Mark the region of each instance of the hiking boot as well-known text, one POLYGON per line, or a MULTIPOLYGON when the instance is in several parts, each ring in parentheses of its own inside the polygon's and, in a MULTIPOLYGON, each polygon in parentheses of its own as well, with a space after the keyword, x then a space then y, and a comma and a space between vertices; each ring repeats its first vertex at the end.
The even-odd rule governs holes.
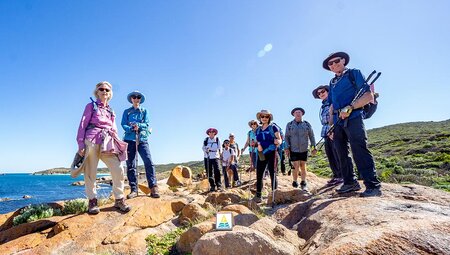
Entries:
POLYGON ((131 193, 127 195, 127 199, 131 199, 137 197, 138 195, 136 191, 131 191, 131 193))
POLYGON ((345 184, 343 185, 338 189, 335 191, 340 194, 351 192, 354 191, 357 191, 361 189, 361 187, 358 182, 354 182, 353 184, 345 184))
POLYGON ((368 197, 381 196, 382 194, 381 190, 379 189, 381 188, 371 188, 373 189, 366 188, 366 190, 362 193, 359 195, 362 197, 368 197))
POLYGON ((256 196, 254 197, 253 197, 252 201, 254 201, 256 203, 261 203, 262 202, 262 198, 257 196, 256 196))
POLYGON ((151 188, 151 192, 149 196, 153 198, 160 198, 160 196, 158 192, 158 186, 154 186, 151 188))
POLYGON ((211 192, 215 192, 215 187, 210 187, 209 191, 211 192))
POLYGON ((308 189, 307 190, 307 185, 306 181, 301 181, 300 186, 303 191, 307 191, 308 189))
POLYGON ((123 212, 129 212, 131 209, 131 207, 125 203, 125 199, 123 198, 121 199, 116 199, 115 202, 114 207, 118 209, 123 212))
POLYGON ((299 186, 297 181, 294 181, 293 180, 292 185, 294 188, 298 188, 298 186, 299 186))
POLYGON ((88 214, 92 214, 93 215, 98 214, 100 211, 97 203, 97 199, 95 197, 94 199, 90 199, 89 201, 88 208, 88 214))
POLYGON ((217 189, 218 192, 222 192, 223 190, 224 189, 220 186, 218 186, 217 189))

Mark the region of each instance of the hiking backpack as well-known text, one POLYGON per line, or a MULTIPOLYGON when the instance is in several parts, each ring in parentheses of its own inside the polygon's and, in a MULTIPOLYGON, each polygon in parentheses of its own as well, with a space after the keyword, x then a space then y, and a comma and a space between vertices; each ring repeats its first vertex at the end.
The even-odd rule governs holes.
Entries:
MULTIPOLYGON (((374 113, 376 112, 378 103, 374 104, 376 103, 369 102, 369 103, 365 105, 362 109, 363 113, 363 119, 367 119, 371 118, 374 113)), ((349 79, 351 82, 355 90, 355 96, 358 92, 358 91, 355 79, 353 72, 356 69, 351 69, 348 71, 349 75, 349 79)))
MULTIPOLYGON (((209 137, 206 137, 203 143, 204 146, 207 146, 209 137)), ((212 142, 218 144, 219 144, 219 140, 217 136, 216 137, 215 142, 212 142)))

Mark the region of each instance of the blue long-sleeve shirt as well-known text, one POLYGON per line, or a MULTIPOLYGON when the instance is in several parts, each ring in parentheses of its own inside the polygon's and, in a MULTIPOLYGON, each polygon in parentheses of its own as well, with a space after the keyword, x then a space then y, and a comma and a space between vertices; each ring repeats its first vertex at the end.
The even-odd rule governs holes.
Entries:
POLYGON ((148 113, 146 109, 141 106, 136 109, 132 106, 124 111, 122 118, 121 125, 125 131, 124 140, 132 141, 136 141, 136 134, 133 128, 132 124, 136 124, 139 128, 140 137, 139 135, 140 141, 147 141, 150 133, 149 130, 149 122, 148 113))

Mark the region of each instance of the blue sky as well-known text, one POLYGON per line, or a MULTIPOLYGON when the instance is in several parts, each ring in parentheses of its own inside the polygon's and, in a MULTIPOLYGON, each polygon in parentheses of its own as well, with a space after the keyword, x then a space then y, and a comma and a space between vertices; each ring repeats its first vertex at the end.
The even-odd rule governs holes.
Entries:
POLYGON ((150 111, 150 124, 153 129, 150 144, 154 162, 158 164, 202 159, 201 145, 208 127, 217 127, 222 141, 231 132, 235 133, 239 144, 244 144, 248 121, 261 109, 271 109, 277 123, 284 127, 291 119, 290 110, 298 105, 307 110, 304 118, 313 125, 318 141, 320 127, 318 113, 320 102, 312 98, 311 91, 319 85, 327 83, 333 75, 321 67, 323 59, 332 52, 345 51, 351 55, 349 67, 361 69, 365 75, 375 69, 383 73, 375 89, 381 94, 378 112, 365 124, 368 129, 398 123, 414 121, 441 121, 449 118, 450 101, 445 99, 450 51, 450 1, 312 1, 106 1, 19 1, 0 1, 0 114, 2 118, 0 126, 0 172, 31 172, 56 167, 68 167, 77 148, 75 138, 82 112, 97 82, 107 80, 113 84, 114 96, 111 103, 120 121, 123 110, 130 106, 125 96, 133 90, 140 90, 148 97, 143 106, 150 111), (272 48, 262 56, 261 52, 268 43, 272 48))

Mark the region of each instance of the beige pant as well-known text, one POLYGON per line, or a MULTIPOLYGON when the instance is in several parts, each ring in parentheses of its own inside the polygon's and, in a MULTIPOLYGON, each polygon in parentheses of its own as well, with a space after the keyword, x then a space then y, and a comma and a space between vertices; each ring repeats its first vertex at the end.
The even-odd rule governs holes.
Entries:
POLYGON ((124 171, 119 160, 117 155, 100 153, 100 144, 95 144, 85 139, 86 150, 85 165, 84 174, 86 196, 90 199, 96 198, 97 194, 96 185, 96 181, 97 169, 99 160, 103 161, 111 172, 113 187, 112 189, 115 199, 120 199, 124 197, 124 171))

